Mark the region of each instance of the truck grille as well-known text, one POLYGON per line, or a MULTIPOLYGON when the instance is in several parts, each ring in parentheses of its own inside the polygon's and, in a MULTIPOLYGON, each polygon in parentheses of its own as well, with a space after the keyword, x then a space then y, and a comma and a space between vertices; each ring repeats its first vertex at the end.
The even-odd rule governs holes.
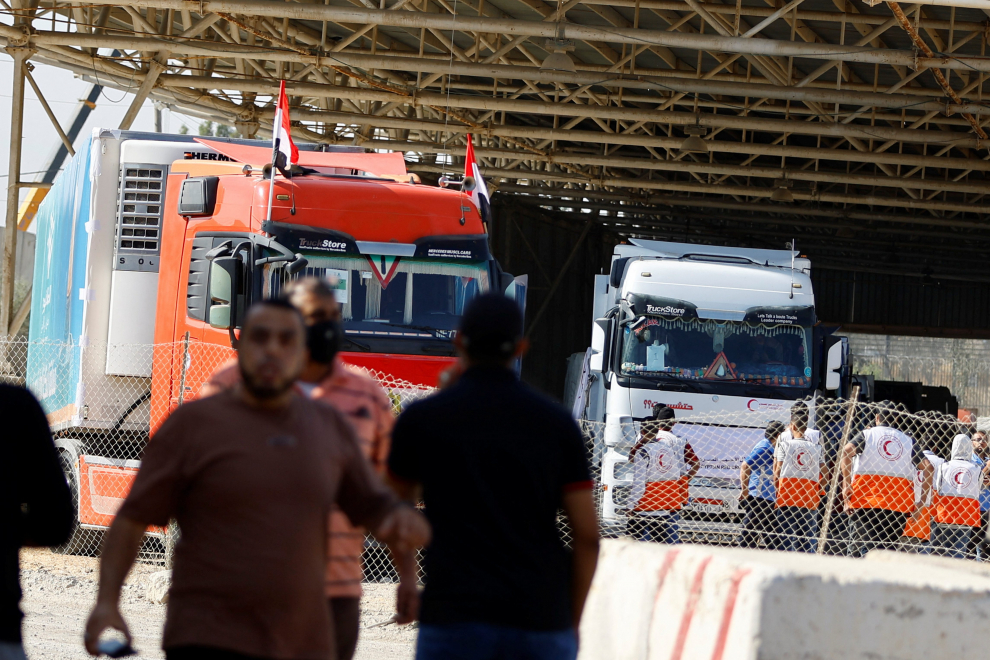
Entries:
POLYGON ((166 168, 161 165, 124 164, 121 169, 121 182, 116 242, 115 269, 122 270, 157 271, 160 248, 162 214, 166 168))

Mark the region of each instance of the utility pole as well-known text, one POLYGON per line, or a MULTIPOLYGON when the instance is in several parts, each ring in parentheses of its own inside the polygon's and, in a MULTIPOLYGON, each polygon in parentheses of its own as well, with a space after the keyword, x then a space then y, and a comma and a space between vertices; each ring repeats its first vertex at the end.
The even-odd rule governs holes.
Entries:
POLYGON ((4 50, 14 59, 11 110, 10 147, 8 163, 8 178, 2 271, 2 286, 0 286, 0 335, 6 336, 12 322, 15 284, 16 252, 18 229, 17 224, 18 216, 23 124, 25 77, 25 63, 36 52, 27 45, 25 40, 25 45, 10 45, 4 50))

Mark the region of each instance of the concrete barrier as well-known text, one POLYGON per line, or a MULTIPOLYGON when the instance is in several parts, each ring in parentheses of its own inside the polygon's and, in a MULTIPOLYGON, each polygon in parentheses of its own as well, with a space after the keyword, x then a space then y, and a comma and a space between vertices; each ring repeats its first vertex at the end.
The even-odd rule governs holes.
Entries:
POLYGON ((599 564, 581 627, 581 660, 933 660, 986 657, 990 650, 990 572, 958 560, 934 560, 896 553, 884 553, 867 560, 691 545, 673 546, 618 540, 604 540, 599 564))

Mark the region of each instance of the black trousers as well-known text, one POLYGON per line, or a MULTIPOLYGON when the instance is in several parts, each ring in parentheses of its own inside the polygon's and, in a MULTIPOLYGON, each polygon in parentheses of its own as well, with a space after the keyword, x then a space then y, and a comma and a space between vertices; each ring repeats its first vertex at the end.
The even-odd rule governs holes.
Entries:
POLYGON ((852 516, 855 529, 855 546, 852 552, 853 556, 861 557, 871 550, 876 549, 885 549, 894 550, 899 549, 899 540, 903 532, 909 514, 881 509, 865 508, 854 510, 852 516))
MULTIPOLYGON (((328 605, 333 624, 337 660, 352 660, 356 649, 359 629, 359 607, 360 599, 356 597, 328 599, 328 605)), ((203 646, 181 646, 165 650, 166 660, 269 660, 262 657, 243 654, 229 650, 203 646)))
POLYGON ((758 548, 761 536, 765 548, 775 550, 781 548, 781 531, 774 501, 758 498, 751 496, 741 501, 741 505, 745 510, 740 546, 746 548, 758 548))
POLYGON ((358 641, 360 617, 360 597, 339 597, 327 599, 333 623, 335 643, 336 643, 337 660, 352 660, 355 653, 358 641))
POLYGON ((967 558, 976 558, 978 549, 980 552, 980 560, 985 561, 990 560, 990 543, 987 542, 986 537, 988 522, 988 517, 990 517, 990 512, 981 512, 981 523, 979 527, 973 529, 971 535, 967 550, 967 558))

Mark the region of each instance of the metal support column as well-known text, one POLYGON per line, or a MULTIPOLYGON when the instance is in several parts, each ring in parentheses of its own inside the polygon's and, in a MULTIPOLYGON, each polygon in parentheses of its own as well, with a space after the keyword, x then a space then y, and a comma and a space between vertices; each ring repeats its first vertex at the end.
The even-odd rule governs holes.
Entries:
POLYGON ((23 120, 25 80, 25 62, 36 51, 26 46, 6 47, 6 52, 14 59, 11 110, 10 147, 8 163, 8 178, 4 243, 2 267, 2 286, 0 286, 0 336, 6 336, 12 322, 15 284, 16 250, 18 233, 17 222, 19 199, 23 120))

